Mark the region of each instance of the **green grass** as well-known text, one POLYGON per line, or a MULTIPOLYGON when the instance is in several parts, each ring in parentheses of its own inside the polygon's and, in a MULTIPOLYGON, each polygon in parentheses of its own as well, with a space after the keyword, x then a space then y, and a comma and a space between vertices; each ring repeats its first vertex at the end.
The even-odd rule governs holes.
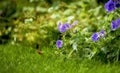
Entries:
POLYGON ((0 48, 0 73, 120 73, 119 64, 120 63, 108 64, 102 64, 101 62, 95 61, 86 60, 86 61, 77 60, 73 58, 69 59, 66 59, 66 60, 62 57, 55 55, 52 50, 54 48, 44 48, 43 51, 44 53, 41 55, 38 54, 35 49, 31 48, 28 46, 27 45, 23 47, 23 45, 12 45, 9 44, 5 45, 1 45, 0 48))

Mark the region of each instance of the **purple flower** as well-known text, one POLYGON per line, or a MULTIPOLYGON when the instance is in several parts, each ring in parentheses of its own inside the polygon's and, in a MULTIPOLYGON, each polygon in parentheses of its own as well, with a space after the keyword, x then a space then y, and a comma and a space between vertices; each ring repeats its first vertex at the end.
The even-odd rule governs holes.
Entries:
POLYGON ((100 36, 103 37, 104 37, 105 33, 104 29, 103 31, 102 29, 99 33, 100 36))
POLYGON ((116 4, 117 3, 113 2, 113 0, 109 0, 105 5, 104 8, 105 6, 106 11, 110 12, 115 10, 116 4))
POLYGON ((56 46, 57 48, 61 48, 63 44, 62 40, 57 40, 56 42, 56 46))
POLYGON ((105 31, 103 30, 99 31, 101 32, 97 32, 92 35, 92 40, 94 41, 98 41, 101 36, 103 38, 105 34, 105 31))
POLYGON ((117 29, 117 27, 115 21, 112 21, 111 24, 111 29, 113 30, 117 29))
POLYGON ((116 19, 118 20, 112 20, 111 25, 111 29, 114 30, 115 30, 120 27, 120 19, 116 19))
POLYGON ((94 41, 98 41, 99 39, 99 33, 94 33, 92 36, 92 40, 94 41))
POLYGON ((58 30, 62 33, 69 29, 70 25, 67 23, 63 24, 59 23, 58 26, 58 30))
POLYGON ((106 31, 102 30, 98 33, 101 34, 105 34, 105 32, 106 31))
POLYGON ((79 22, 77 20, 75 21, 70 25, 71 24, 67 23, 62 24, 62 22, 59 22, 58 25, 58 30, 62 33, 66 31, 74 26, 79 22))

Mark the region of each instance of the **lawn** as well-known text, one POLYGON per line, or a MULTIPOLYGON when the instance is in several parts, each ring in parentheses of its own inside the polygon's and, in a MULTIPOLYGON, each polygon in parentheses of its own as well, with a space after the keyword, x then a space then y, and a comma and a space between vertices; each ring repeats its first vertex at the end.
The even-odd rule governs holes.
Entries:
POLYGON ((53 55, 53 51, 50 51, 54 48, 44 48, 43 53, 44 54, 38 54, 36 49, 35 51, 35 49, 28 46, 24 46, 20 44, 18 45, 14 45, 9 44, 5 45, 0 45, 0 64, 1 68, 0 69, 0 73, 118 73, 120 72, 119 65, 120 67, 119 63, 107 63, 107 64, 96 61, 88 60, 81 60, 73 58, 68 59, 64 59, 64 57, 57 56, 53 55))

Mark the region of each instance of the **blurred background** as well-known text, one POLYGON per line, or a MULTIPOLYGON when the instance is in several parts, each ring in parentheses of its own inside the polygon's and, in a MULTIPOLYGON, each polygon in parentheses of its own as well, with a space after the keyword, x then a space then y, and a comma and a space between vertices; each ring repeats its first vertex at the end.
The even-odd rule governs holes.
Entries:
POLYGON ((79 21, 78 25, 79 24, 76 28, 81 33, 85 33, 81 31, 87 28, 89 28, 91 33, 99 29, 98 25, 101 25, 97 23, 100 22, 105 14, 105 12, 103 6, 103 5, 107 0, 68 0, 28 0, 0 0, 0 44, 4 44, 10 42, 14 44, 16 43, 25 42, 31 44, 39 44, 41 47, 48 46, 55 44, 56 40, 61 36, 58 35, 60 35, 59 31, 57 29, 57 22, 60 21, 64 22, 64 23, 69 21, 70 22, 75 21, 73 20, 77 20, 79 21))

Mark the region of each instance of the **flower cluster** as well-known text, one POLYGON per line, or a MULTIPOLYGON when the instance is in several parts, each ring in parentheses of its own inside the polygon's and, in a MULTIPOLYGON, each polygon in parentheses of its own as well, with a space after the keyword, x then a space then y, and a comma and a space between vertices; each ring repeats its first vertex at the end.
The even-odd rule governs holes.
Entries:
MULTIPOLYGON (((78 21, 74 21, 72 24, 66 23, 62 24, 62 22, 59 22, 58 25, 58 29, 60 33, 64 33, 65 32, 69 29, 70 29, 78 23, 78 21)), ((56 42, 56 46, 57 48, 61 48, 63 44, 63 41, 61 40, 57 40, 56 42)))
MULTIPOLYGON (((115 9, 120 7, 120 0, 109 0, 105 5, 105 9, 109 12, 116 10, 115 9)), ((112 20, 111 25, 111 30, 115 30, 120 27, 120 19, 116 19, 118 20, 112 20)))
MULTIPOLYGON (((107 12, 110 12, 115 10, 115 9, 120 7, 120 0, 109 0, 104 6, 107 12)), ((92 40, 95 41, 100 40, 98 39, 102 36, 103 38, 105 33, 104 30, 101 30, 98 34, 98 32, 93 34, 92 36, 92 40)), ((112 20, 111 25, 111 30, 115 30, 119 28, 120 26, 120 19, 115 19, 117 20, 112 20)))
POLYGON ((105 4, 104 8, 105 6, 106 11, 110 12, 115 10, 115 9, 120 7, 120 0, 110 0, 105 4))
MULTIPOLYGON (((107 12, 111 12, 115 10, 116 8, 120 8, 120 0, 109 0, 104 6, 107 12)), ((59 22, 58 25, 58 29, 60 33, 64 33, 65 32, 69 29, 70 29, 78 23, 78 21, 74 21, 72 24, 66 23, 62 24, 62 22, 59 22)), ((101 32, 97 32, 93 33, 91 37, 93 41, 98 41, 99 39, 104 37, 105 35, 105 31, 103 30, 99 31, 101 32)), ((120 26, 120 19, 116 19, 118 20, 112 20, 111 25, 111 30, 115 30, 119 28, 120 26)), ((63 44, 62 40, 57 40, 56 44, 57 48, 61 48, 63 44)))
POLYGON ((94 41, 98 41, 100 37, 104 37, 105 33, 105 32, 106 31, 102 30, 99 32, 95 32, 92 36, 92 40, 94 41))

